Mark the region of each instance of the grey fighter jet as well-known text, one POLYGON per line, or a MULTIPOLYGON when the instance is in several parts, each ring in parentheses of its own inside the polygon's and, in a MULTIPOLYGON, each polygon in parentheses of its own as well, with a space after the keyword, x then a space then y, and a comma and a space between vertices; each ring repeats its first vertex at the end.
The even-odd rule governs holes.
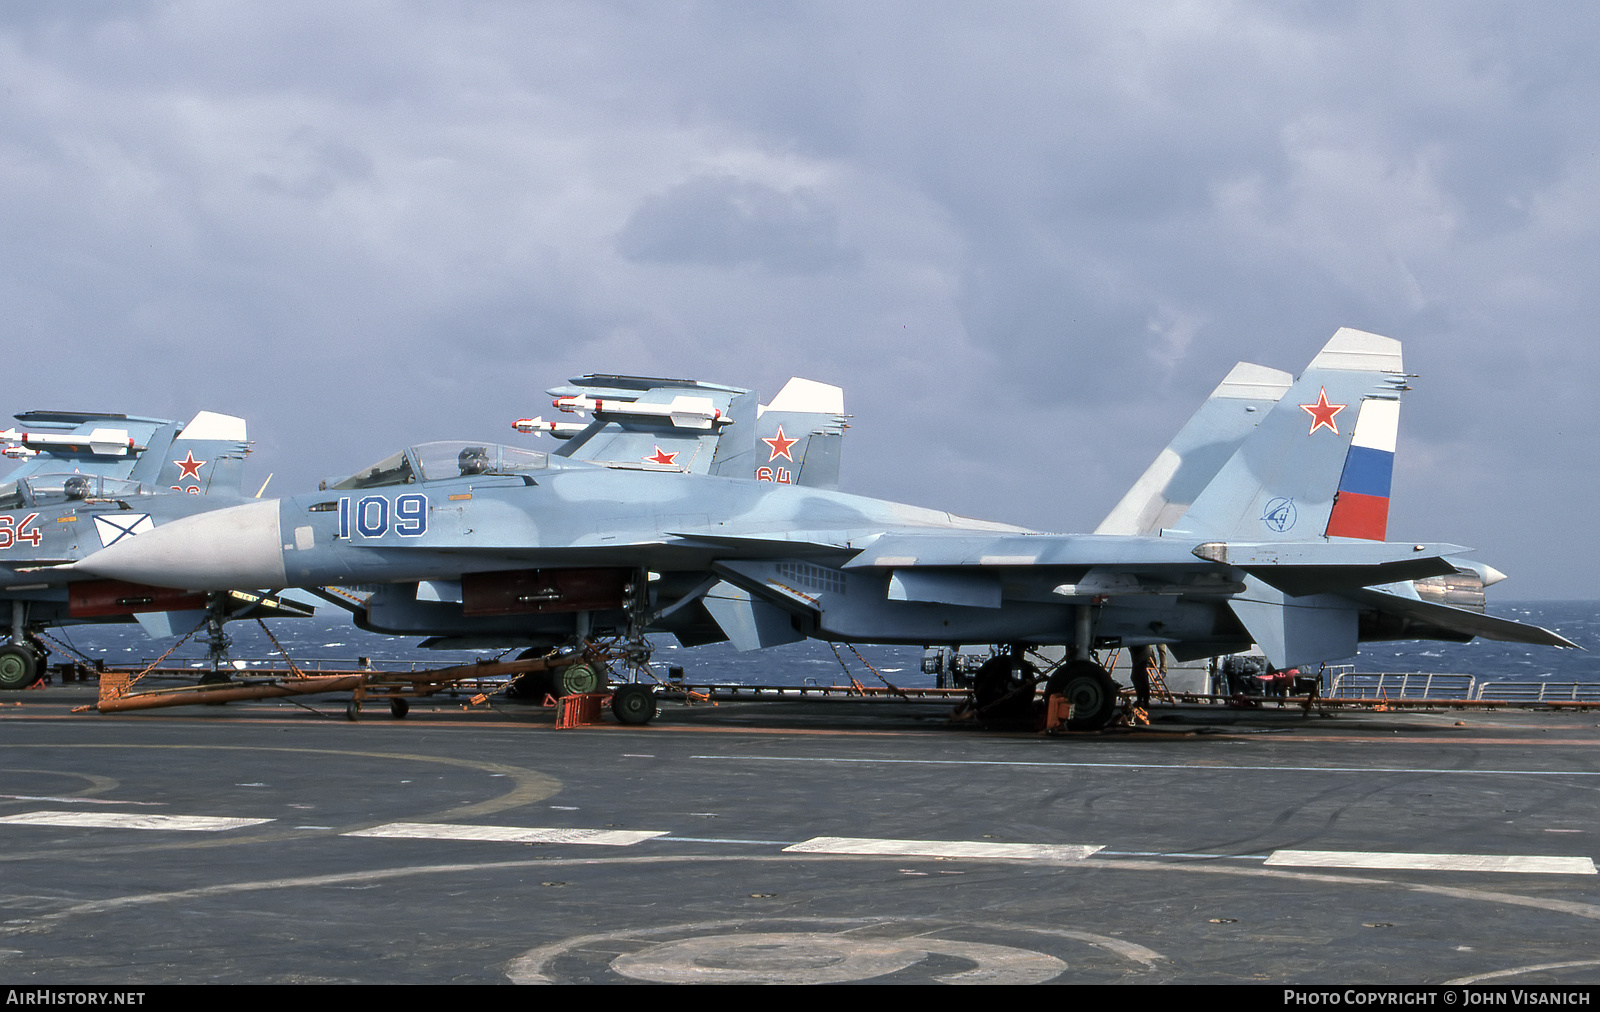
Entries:
POLYGON ((1162 646, 1181 659, 1227 654, 1258 645, 1275 667, 1304 666, 1351 656, 1363 639, 1484 637, 1558 646, 1575 645, 1555 633, 1423 597, 1413 582, 1461 575, 1461 546, 1387 541, 1388 503, 1401 396, 1408 387, 1397 340, 1342 328, 1292 384, 1273 376, 1243 399, 1260 420, 1192 423, 1194 433, 1168 447, 1173 455, 1108 521, 1116 532, 1082 535, 1045 533, 821 489, 694 473, 667 475, 611 468, 488 444, 440 443, 412 447, 319 493, 188 517, 96 553, 73 567, 85 574, 193 590, 356 584, 389 584, 389 613, 369 612, 373 627, 554 645, 610 633, 638 644, 699 608, 739 647, 759 647, 811 637, 835 641, 944 645, 1001 644, 1006 652, 977 676, 978 701, 1011 697, 1038 677, 1023 655, 1029 645, 1065 646, 1068 660, 1048 674, 1049 689, 1072 700, 1075 727, 1099 727, 1114 712, 1116 685, 1093 657, 1101 648, 1162 646))
POLYGON ((254 615, 308 614, 306 608, 243 596, 205 597, 166 588, 92 579, 59 567, 183 516, 250 501, 242 489, 244 459, 249 447, 242 418, 202 410, 187 423, 111 413, 32 411, 15 415, 19 425, 0 433, 5 455, 23 460, 0 488, 0 619, 9 619, 9 642, 0 648, 0 689, 17 689, 33 683, 48 652, 38 634, 44 627, 92 623, 137 621, 154 637, 185 633, 199 624, 212 607, 223 617, 249 606, 254 615))

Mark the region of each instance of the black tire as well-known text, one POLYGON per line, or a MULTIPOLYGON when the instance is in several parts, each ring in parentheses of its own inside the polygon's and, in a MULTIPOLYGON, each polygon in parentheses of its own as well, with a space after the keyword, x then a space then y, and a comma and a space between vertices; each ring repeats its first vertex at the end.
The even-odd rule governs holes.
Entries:
POLYGON ((389 704, 392 716, 398 719, 404 719, 408 713, 410 708, 408 700, 402 697, 394 697, 390 699, 389 704))
POLYGON ((345 715, 348 721, 354 722, 359 720, 360 712, 360 705, 353 699, 346 704, 345 715))
POLYGON ((1027 719, 1031 714, 1038 672, 1036 667, 1025 660, 1016 663, 1011 655, 999 655, 986 662, 978 669, 973 678, 973 698, 979 720, 987 722, 1009 722, 1027 719))
POLYGON ((620 686, 613 692, 611 707, 614 715, 620 723, 632 725, 644 725, 656 716, 656 700, 653 692, 649 686, 635 683, 620 686))
POLYGON ((1073 705, 1074 715, 1067 725, 1069 731, 1096 730, 1105 726, 1114 716, 1118 703, 1118 685, 1104 669, 1090 661, 1075 659, 1051 676, 1047 686, 1047 694, 1062 695, 1073 705))
POLYGON ((0 690, 22 690, 37 681, 39 658, 30 647, 12 644, 0 648, 0 690))
POLYGON ((555 688, 550 671, 534 671, 522 674, 516 677, 506 691, 507 698, 542 703, 546 695, 555 694, 555 688))

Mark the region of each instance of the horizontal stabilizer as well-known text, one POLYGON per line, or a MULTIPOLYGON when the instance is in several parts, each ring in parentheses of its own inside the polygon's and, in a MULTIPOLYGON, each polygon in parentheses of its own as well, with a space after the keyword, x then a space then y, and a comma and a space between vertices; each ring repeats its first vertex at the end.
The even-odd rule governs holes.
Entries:
POLYGON ((1579 649, 1584 649, 1578 644, 1548 629, 1446 605, 1406 598, 1377 589, 1368 589, 1350 595, 1353 600, 1387 614, 1469 637, 1481 637, 1492 640, 1579 649))

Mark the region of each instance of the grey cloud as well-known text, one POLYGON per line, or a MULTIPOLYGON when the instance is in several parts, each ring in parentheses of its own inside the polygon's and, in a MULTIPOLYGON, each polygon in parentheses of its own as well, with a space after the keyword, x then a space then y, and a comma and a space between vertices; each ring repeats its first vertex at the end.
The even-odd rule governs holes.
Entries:
POLYGON ((1574 567, 1547 560, 1548 525, 1528 523, 1524 489, 1547 489, 1561 504, 1600 499, 1587 428, 1600 375, 1592 322, 1600 316, 1599 15, 1580 5, 1227 4, 712 3, 218 4, 165 2, 57 5, 0 13, 0 295, 14 348, 69 347, 78 367, 14 369, 0 385, 6 411, 66 402, 153 414, 212 408, 248 414, 276 490, 289 491, 417 438, 504 432, 544 386, 587 370, 654 372, 771 388, 795 372, 845 384, 856 417, 845 462, 847 487, 1042 527, 1093 525, 1236 359, 1296 370, 1340 324, 1401 337, 1419 380, 1402 425, 1394 531, 1474 545, 1518 580, 1509 594, 1583 594, 1600 553, 1592 527, 1573 521, 1559 538, 1574 567), (928 455, 910 460, 904 442, 937 432, 928 455))
POLYGON ((767 185, 727 176, 699 176, 645 200, 630 218, 616 239, 621 255, 640 262, 687 263, 726 267, 754 265, 776 273, 810 274, 850 263, 856 258, 841 242, 836 214, 813 194, 803 189, 786 193, 767 185))

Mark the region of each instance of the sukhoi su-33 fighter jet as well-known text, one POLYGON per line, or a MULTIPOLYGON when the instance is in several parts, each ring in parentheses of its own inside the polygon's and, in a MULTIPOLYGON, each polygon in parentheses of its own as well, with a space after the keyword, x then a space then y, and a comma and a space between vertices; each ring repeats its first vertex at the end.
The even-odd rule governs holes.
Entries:
POLYGON ((249 501, 242 487, 248 444, 244 419, 208 411, 199 412, 187 423, 119 414, 88 412, 31 411, 15 415, 19 425, 0 433, 4 455, 22 460, 0 486, 0 626, 9 631, 9 642, 0 647, 0 689, 18 689, 33 683, 48 652, 38 633, 47 626, 137 621, 154 637, 186 633, 212 612, 220 619, 247 606, 258 616, 310 613, 301 607, 231 595, 209 598, 167 588, 90 578, 61 568, 88 554, 194 513, 249 501))
MULTIPOLYGON (((838 486, 841 441, 846 424, 841 387, 792 377, 770 404, 761 404, 754 391, 699 380, 593 374, 548 390, 560 411, 590 418, 584 422, 554 422, 539 417, 518 419, 512 426, 517 432, 552 435, 564 443, 549 455, 552 462, 584 462, 611 470, 656 473, 668 481, 681 474, 706 474, 828 489, 838 486)), ((320 597, 352 612, 359 627, 379 633, 428 636, 424 647, 441 649, 549 646, 552 630, 570 629, 573 597, 564 604, 550 600, 551 587, 541 591, 554 618, 532 618, 524 608, 466 607, 460 581, 421 581, 314 590, 320 597)), ((520 451, 483 444, 461 443, 439 455, 439 447, 412 448, 344 479, 322 482, 324 491, 413 480, 426 466, 438 475, 465 476, 510 467, 520 451)), ((662 628, 688 645, 726 639, 704 607, 678 609, 662 628)), ((670 576, 664 589, 670 597, 674 593, 670 576)), ((707 603, 715 603, 720 593, 707 594, 707 603)))
POLYGON ((1117 688, 1094 654, 1103 648, 1164 646, 1182 660, 1259 648, 1278 669, 1351 657, 1364 639, 1484 637, 1572 647, 1556 633, 1428 598, 1417 582, 1493 573, 1454 562, 1469 550, 1455 545, 1388 541, 1388 505, 1401 395, 1408 389, 1399 341, 1342 328, 1295 380, 1254 366, 1231 375, 1095 535, 1043 533, 824 489, 700 473, 661 474, 478 444, 424 444, 321 492, 183 518, 96 553, 73 567, 86 574, 197 591, 377 583, 448 608, 438 636, 474 626, 485 638, 555 646, 610 633, 645 649, 645 636, 699 612, 739 647, 764 647, 811 637, 833 641, 929 645, 1000 644, 1005 652, 977 675, 977 700, 1008 698, 1040 677, 1074 704, 1074 728, 1100 727, 1114 715, 1117 688), (1065 647, 1066 661, 1037 673, 1024 653, 1043 644, 1065 647))

